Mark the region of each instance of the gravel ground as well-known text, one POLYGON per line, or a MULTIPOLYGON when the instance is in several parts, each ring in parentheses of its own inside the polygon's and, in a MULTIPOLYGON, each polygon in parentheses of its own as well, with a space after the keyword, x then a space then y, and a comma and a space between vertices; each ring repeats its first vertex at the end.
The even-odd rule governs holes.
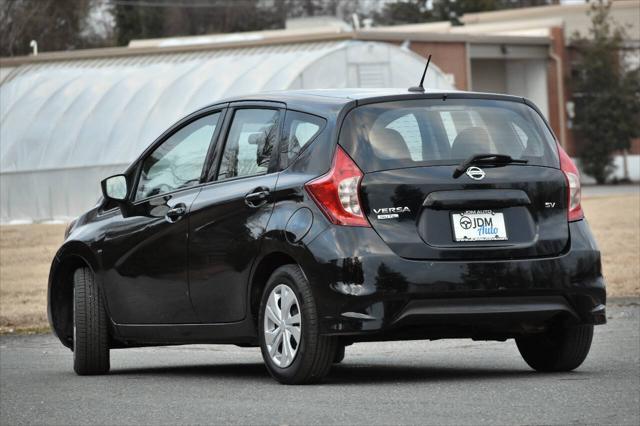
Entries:
POLYGON ((469 340, 421 341, 359 344, 349 347, 344 364, 334 367, 326 381, 319 385, 296 387, 279 385, 269 377, 257 349, 228 346, 192 346, 112 350, 112 374, 99 377, 77 377, 71 370, 72 354, 50 335, 0 337, 0 424, 165 424, 169 423, 260 424, 548 424, 640 425, 640 298, 614 301, 608 305, 609 324, 597 327, 591 353, 583 365, 573 373, 545 374, 535 373, 522 361, 513 342, 473 342, 469 340))

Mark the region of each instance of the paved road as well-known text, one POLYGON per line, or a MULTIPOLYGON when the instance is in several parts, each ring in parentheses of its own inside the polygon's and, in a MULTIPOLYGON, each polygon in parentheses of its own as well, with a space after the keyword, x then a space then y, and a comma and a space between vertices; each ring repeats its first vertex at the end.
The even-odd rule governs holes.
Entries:
POLYGON ((76 377, 71 370, 71 354, 49 335, 33 336, 7 336, 0 338, 0 425, 33 423, 78 424, 234 423, 247 424, 394 424, 398 423, 445 424, 640 424, 640 300, 636 299, 609 306, 609 325, 598 327, 590 356, 578 371, 565 374, 541 374, 532 372, 521 359, 512 341, 501 343, 461 340, 367 344, 348 347, 344 364, 334 368, 325 383, 313 386, 293 387, 278 385, 268 376, 257 350, 223 346, 195 346, 117 350, 112 351, 112 374, 101 377, 76 377))

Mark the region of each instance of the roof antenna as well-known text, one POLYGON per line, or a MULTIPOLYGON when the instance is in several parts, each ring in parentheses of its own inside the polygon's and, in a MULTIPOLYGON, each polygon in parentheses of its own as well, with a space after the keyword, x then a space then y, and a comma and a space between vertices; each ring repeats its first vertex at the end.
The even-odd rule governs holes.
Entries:
POLYGON ((426 66, 425 67, 422 77, 418 86, 414 86, 409 88, 409 92, 417 92, 424 93, 425 91, 423 84, 424 84, 424 81, 426 74, 428 68, 431 60, 431 54, 429 54, 426 66))

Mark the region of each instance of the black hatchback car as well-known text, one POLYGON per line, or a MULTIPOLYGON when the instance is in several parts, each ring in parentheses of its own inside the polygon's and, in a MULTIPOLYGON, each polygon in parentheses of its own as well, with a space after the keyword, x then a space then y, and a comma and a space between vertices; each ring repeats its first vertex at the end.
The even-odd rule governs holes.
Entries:
POLYGON ((465 92, 425 93, 353 89, 277 92, 226 100, 193 113, 168 129, 123 173, 102 181, 103 199, 69 226, 65 241, 52 263, 49 285, 49 322, 57 335, 74 353, 74 370, 79 374, 100 374, 109 371, 109 349, 153 345, 220 343, 260 347, 269 372, 280 382, 294 384, 318 381, 344 356, 345 346, 364 341, 455 338, 504 341, 513 337, 526 363, 539 371, 565 371, 577 368, 589 353, 594 325, 605 323, 605 285, 601 271, 600 254, 581 209, 579 173, 537 108, 525 98, 465 92))

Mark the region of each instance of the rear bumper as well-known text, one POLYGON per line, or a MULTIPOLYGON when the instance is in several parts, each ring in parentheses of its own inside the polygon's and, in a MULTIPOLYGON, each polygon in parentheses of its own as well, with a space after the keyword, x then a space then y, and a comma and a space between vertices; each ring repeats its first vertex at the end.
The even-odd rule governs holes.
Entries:
POLYGON ((313 287, 321 320, 321 334, 349 336, 353 340, 378 340, 412 338, 468 337, 501 339, 541 330, 555 320, 578 324, 601 324, 606 322, 605 310, 606 292, 601 270, 600 254, 585 220, 570 223, 571 245, 565 253, 557 257, 490 261, 418 261, 401 258, 391 251, 371 228, 330 227, 308 245, 310 259, 302 265, 313 287))

